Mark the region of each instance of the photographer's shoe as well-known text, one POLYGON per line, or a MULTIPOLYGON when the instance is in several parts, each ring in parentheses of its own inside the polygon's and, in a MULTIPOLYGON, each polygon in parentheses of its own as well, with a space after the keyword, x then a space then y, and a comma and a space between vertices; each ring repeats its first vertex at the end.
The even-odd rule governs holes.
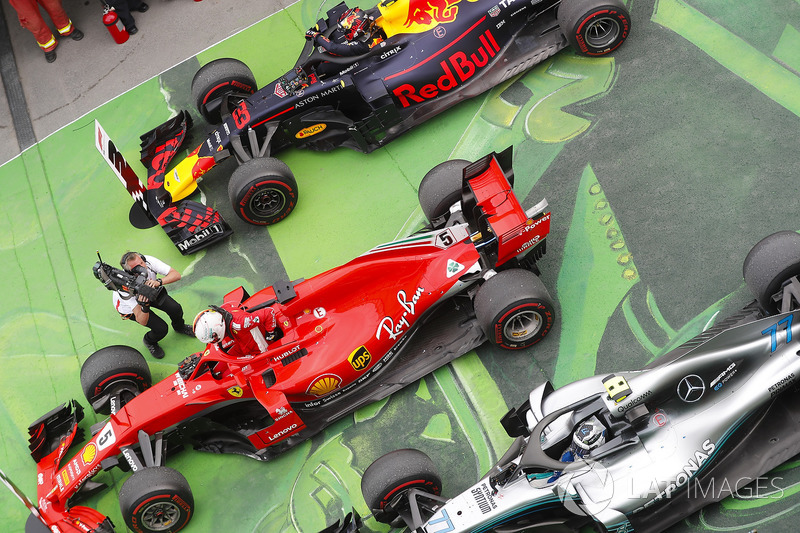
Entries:
POLYGON ((176 332, 190 337, 195 338, 195 335, 192 326, 188 324, 185 324, 179 328, 174 328, 176 332))
POLYGON ((146 337, 143 338, 143 342, 153 357, 157 359, 162 359, 165 357, 165 353, 163 349, 159 346, 157 342, 153 343, 149 342, 146 337))

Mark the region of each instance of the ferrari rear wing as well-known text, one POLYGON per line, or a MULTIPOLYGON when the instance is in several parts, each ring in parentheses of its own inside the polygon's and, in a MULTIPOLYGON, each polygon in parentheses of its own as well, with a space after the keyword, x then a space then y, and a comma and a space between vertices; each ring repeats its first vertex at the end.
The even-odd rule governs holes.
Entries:
POLYGON ((473 230, 477 230, 473 237, 476 248, 492 265, 499 266, 515 258, 524 258, 534 262, 542 257, 546 250, 545 241, 550 229, 551 212, 547 211, 548 203, 543 200, 525 212, 513 190, 512 147, 500 153, 492 153, 464 168, 464 184, 462 190, 462 210, 465 218, 473 230))
POLYGON ((129 216, 132 225, 140 229, 150 228, 156 224, 160 225, 183 255, 191 254, 228 237, 233 231, 217 211, 200 203, 183 198, 196 189, 195 180, 171 189, 167 186, 178 178, 168 177, 167 168, 179 149, 183 146, 187 132, 191 125, 191 117, 183 110, 175 117, 141 136, 141 162, 148 170, 148 179, 146 188, 97 120, 95 123, 95 141, 98 150, 134 200, 129 216))

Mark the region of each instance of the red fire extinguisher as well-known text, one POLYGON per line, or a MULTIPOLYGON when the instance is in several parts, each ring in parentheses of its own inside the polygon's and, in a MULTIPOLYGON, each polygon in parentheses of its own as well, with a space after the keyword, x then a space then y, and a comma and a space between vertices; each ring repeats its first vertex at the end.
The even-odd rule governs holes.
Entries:
POLYGON ((109 32, 116 43, 119 44, 125 43, 129 37, 129 33, 113 8, 106 5, 104 11, 102 19, 109 32))

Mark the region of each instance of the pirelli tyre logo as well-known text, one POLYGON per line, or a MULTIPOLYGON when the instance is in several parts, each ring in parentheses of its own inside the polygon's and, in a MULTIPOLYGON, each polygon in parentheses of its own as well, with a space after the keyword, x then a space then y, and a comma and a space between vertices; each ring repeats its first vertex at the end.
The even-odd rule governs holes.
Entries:
POLYGON ((435 84, 430 83, 419 86, 415 86, 409 83, 402 84, 392 91, 401 106, 405 108, 437 97, 442 93, 456 88, 465 83, 482 70, 501 49, 492 35, 490 30, 486 30, 479 38, 479 45, 476 51, 456 51, 439 63, 442 73, 437 79, 435 84))
POLYGON ((362 371, 366 369, 369 365, 371 361, 371 355, 367 349, 363 346, 361 346, 348 356, 348 360, 352 366, 356 371, 362 371))
POLYGON ((326 124, 322 123, 308 127, 304 128, 298 132, 295 136, 296 138, 300 139, 312 136, 322 132, 327 128, 326 124))

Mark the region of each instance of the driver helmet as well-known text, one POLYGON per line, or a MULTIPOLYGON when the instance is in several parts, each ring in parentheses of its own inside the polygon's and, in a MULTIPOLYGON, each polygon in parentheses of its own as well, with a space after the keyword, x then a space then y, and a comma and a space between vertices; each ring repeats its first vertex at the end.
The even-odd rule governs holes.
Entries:
POLYGON ((606 430, 602 423, 594 416, 592 416, 579 424, 573 434, 573 443, 576 448, 577 454, 581 457, 590 451, 599 447, 606 442, 606 430))
POLYGON ((218 311, 211 309, 206 309, 198 314, 195 318, 193 324, 193 330, 197 339, 206 344, 219 342, 224 338, 225 332, 225 323, 223 315, 218 311))
POLYGON ((355 7, 344 12, 338 21, 339 27, 343 30, 345 37, 348 41, 363 41, 372 35, 374 22, 372 18, 362 9, 355 7))

